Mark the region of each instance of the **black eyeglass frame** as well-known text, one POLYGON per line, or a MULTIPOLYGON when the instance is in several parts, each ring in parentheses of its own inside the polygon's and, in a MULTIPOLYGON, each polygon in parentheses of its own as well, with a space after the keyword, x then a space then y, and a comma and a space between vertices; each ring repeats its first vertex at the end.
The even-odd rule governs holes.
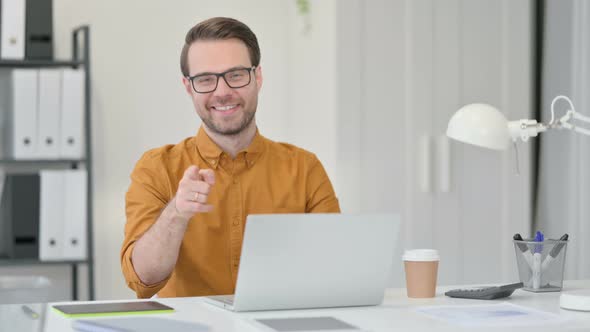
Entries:
POLYGON ((223 78, 227 86, 233 89, 243 88, 251 83, 252 76, 251 72, 255 70, 258 66, 253 66, 251 67, 243 67, 233 68, 228 70, 221 73, 207 73, 199 74, 192 76, 185 76, 191 83, 193 90, 197 93, 204 94, 213 92, 217 89, 220 77, 223 78), (209 91, 197 91, 197 90, 194 84, 194 79, 200 77, 204 76, 216 76, 217 80, 215 85, 213 89, 209 91), (238 86, 232 86, 228 81, 225 76, 227 74, 231 72, 237 71, 238 70, 247 70, 249 78, 248 77, 248 82, 242 85, 238 86))

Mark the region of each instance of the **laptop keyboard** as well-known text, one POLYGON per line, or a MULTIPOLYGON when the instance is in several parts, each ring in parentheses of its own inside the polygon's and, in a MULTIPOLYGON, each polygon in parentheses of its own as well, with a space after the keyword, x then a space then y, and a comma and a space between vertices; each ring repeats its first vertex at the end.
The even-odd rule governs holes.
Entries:
POLYGON ((221 296, 217 296, 213 297, 213 298, 226 304, 233 305, 234 301, 234 296, 232 295, 219 295, 221 296))

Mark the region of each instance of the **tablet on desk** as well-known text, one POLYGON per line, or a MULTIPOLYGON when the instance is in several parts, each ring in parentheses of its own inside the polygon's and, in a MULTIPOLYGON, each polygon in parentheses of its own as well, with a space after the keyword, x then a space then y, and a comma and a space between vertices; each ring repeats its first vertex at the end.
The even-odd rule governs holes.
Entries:
POLYGON ((117 302, 95 303, 66 304, 62 305, 53 305, 53 308, 67 317, 90 317, 103 316, 122 315, 141 314, 164 313, 171 313, 175 309, 155 301, 134 301, 132 302, 117 302))
POLYGON ((361 332, 360 328, 333 317, 326 316, 324 317, 305 317, 258 319, 254 320, 263 326, 264 331, 280 332, 321 332, 325 331, 340 332, 361 332))

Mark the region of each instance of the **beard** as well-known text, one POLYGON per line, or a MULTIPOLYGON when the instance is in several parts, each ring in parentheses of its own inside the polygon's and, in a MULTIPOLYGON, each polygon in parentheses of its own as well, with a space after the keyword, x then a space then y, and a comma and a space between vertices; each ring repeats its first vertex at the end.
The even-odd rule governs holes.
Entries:
POLYGON ((217 134, 228 136, 234 136, 239 134, 249 127, 253 120, 256 112, 256 103, 254 103, 254 107, 250 109, 242 108, 240 116, 238 119, 234 119, 230 122, 225 122, 219 119, 214 119, 211 115, 210 111, 206 115, 208 116, 201 116, 201 119, 210 130, 217 134))
POLYGON ((250 125, 253 119, 254 119, 255 111, 248 112, 244 111, 242 118, 235 124, 227 126, 216 122, 211 117, 201 118, 208 128, 214 132, 221 135, 230 136, 234 136, 239 134, 250 125))

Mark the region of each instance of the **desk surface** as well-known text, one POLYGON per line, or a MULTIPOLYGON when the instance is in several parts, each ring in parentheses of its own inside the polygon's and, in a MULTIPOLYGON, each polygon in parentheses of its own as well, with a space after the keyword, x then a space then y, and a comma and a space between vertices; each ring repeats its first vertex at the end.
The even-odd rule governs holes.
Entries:
MULTIPOLYGON (((444 296, 445 291, 454 287, 439 287, 436 297, 431 299, 408 299, 404 289, 388 289, 383 304, 378 306, 300 310, 235 313, 204 303, 202 298, 197 297, 187 298, 163 298, 158 300, 176 309, 176 313, 151 315, 151 316, 203 323, 211 327, 210 331, 221 331, 226 332, 239 331, 261 331, 252 323, 253 319, 262 318, 331 316, 357 326, 367 331, 443 331, 472 330, 432 319, 414 311, 420 306, 440 305, 492 304, 506 301, 510 303, 557 314, 570 320, 565 325, 541 326, 534 327, 535 332, 548 331, 590 330, 590 312, 578 312, 559 309, 559 292, 547 293, 533 293, 517 289, 510 298, 490 301, 455 299, 444 296)), ((48 304, 32 304, 31 308, 44 315, 39 319, 32 319, 23 312, 21 305, 0 305, 0 331, 46 332, 59 331, 71 331, 72 319, 65 318, 57 313, 48 304)), ((590 288, 590 280, 582 281, 567 281, 563 290, 590 288)), ((517 331, 522 332, 523 328, 479 329, 485 331, 517 331)))

